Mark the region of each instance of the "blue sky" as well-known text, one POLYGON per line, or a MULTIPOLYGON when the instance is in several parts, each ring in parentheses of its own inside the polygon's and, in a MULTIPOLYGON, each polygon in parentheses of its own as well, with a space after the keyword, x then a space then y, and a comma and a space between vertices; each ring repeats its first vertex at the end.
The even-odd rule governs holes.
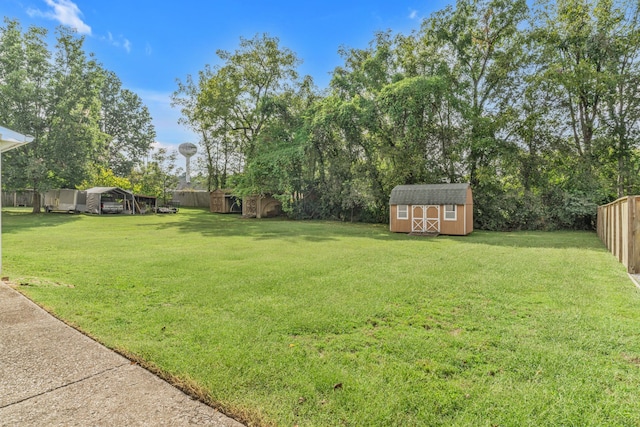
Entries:
POLYGON ((177 89, 176 79, 184 80, 187 75, 196 75, 206 64, 215 65, 219 63, 215 53, 217 49, 236 50, 240 37, 250 38, 257 34, 267 33, 280 39, 281 45, 294 51, 303 62, 299 70, 301 74, 310 74, 319 88, 327 87, 333 69, 343 63, 337 52, 340 46, 363 48, 372 40, 375 32, 389 29, 396 33, 407 34, 418 28, 423 18, 453 2, 448 0, 414 1, 356 0, 338 1, 194 0, 173 1, 127 0, 2 0, 0 7, 3 16, 19 20, 24 29, 32 25, 48 28, 52 32, 59 24, 74 28, 86 37, 85 51, 93 52, 105 68, 115 72, 127 88, 137 93, 149 108, 156 128, 158 144, 175 148, 184 141, 197 142, 197 138, 177 123, 179 112, 170 108, 170 94, 177 89))

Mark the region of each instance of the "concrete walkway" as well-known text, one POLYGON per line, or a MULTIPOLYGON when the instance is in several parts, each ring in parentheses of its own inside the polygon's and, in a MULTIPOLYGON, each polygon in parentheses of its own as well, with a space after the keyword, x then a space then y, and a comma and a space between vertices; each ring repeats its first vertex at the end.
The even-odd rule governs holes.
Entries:
POLYGON ((241 427, 241 424, 223 415, 212 408, 193 399, 151 373, 94 341, 50 315, 6 284, 0 282, 0 426, 176 426, 187 425, 233 427, 241 427))

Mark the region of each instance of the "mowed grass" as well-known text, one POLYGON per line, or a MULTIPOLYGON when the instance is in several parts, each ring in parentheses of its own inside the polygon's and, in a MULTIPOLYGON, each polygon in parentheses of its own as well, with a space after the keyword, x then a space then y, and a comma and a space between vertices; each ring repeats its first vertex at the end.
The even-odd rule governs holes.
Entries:
POLYGON ((176 216, 83 216, 5 212, 3 216, 3 274, 19 285, 18 289, 65 320, 112 347, 140 359, 200 392, 229 414, 250 425, 307 426, 628 426, 640 425, 640 292, 629 280, 623 268, 591 232, 528 233, 475 232, 465 237, 422 238, 389 233, 386 226, 276 220, 251 220, 183 208, 176 216))

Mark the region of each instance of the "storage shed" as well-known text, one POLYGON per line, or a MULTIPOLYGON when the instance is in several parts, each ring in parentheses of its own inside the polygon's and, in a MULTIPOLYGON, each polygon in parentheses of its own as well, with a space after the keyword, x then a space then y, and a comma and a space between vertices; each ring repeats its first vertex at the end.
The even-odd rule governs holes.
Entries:
POLYGON ((242 216, 246 218, 261 218, 274 217, 280 215, 282 212, 282 205, 280 201, 268 195, 257 195, 253 196, 245 196, 242 201, 242 216))
POLYGON ((210 192, 210 212, 215 213, 242 213, 242 202, 240 198, 233 195, 232 194, 231 190, 216 189, 217 190, 210 192))
POLYGON ((403 185, 397 186, 392 190, 390 198, 390 230, 393 232, 429 234, 466 235, 473 231, 473 209, 472 190, 468 183, 460 184, 443 184, 403 185))

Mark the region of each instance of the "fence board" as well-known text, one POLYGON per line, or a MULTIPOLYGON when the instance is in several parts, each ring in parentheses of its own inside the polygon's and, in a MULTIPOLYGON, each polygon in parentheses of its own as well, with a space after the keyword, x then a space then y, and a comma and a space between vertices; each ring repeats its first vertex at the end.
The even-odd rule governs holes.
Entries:
POLYGON ((597 235, 613 255, 626 267, 628 272, 633 274, 640 273, 640 196, 627 196, 606 205, 599 206, 597 214, 597 235))

